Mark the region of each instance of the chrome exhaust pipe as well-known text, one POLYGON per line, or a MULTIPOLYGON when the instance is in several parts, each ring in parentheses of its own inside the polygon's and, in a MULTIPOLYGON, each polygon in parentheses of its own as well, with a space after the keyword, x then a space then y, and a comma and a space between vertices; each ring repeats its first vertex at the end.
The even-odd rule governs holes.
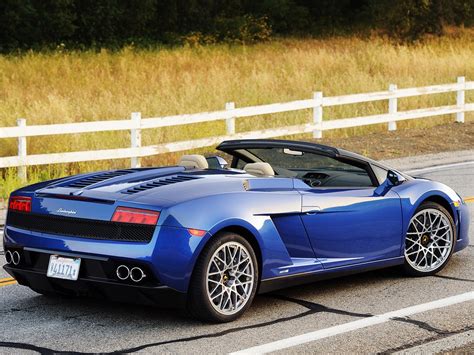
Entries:
POLYGON ((15 266, 18 265, 19 265, 21 259, 20 255, 18 251, 14 251, 13 253, 12 251, 12 261, 15 266))
POLYGON ((119 265, 121 266, 117 267, 116 272, 117 277, 121 280, 125 280, 129 278, 130 274, 131 273, 129 268, 128 267, 124 265, 119 265))
POLYGON ((12 254, 8 249, 5 253, 5 257, 6 261, 7 264, 11 264, 12 262, 12 254))
POLYGON ((138 267, 135 267, 130 270, 130 276, 131 280, 137 283, 144 279, 146 276, 142 269, 138 267))

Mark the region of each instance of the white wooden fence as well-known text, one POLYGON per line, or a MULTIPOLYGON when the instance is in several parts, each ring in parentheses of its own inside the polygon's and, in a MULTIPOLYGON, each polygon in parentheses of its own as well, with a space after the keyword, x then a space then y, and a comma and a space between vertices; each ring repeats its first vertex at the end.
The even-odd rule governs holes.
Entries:
POLYGON ((17 120, 17 126, 0 128, 0 138, 18 138, 18 156, 0 157, 0 168, 18 167, 19 178, 26 181, 26 167, 33 165, 130 158, 132 167, 139 167, 141 157, 168 152, 174 152, 211 146, 228 139, 267 138, 313 132, 313 138, 321 138, 324 130, 353 127, 383 123, 388 123, 388 130, 396 130, 396 121, 452 114, 456 114, 456 122, 464 123, 464 112, 474 111, 474 103, 465 103, 465 91, 474 89, 474 81, 466 82, 464 77, 458 77, 456 83, 413 88, 398 89, 396 85, 390 85, 387 91, 328 97, 324 97, 322 92, 315 92, 312 99, 300 100, 282 103, 236 108, 233 102, 226 103, 225 110, 219 111, 142 119, 139 112, 132 113, 130 120, 116 120, 28 126, 26 120, 22 118, 17 120), (92 132, 115 131, 130 130, 131 136, 131 148, 27 155, 27 137, 73 134, 92 132), (226 120, 227 135, 192 140, 158 144, 150 146, 141 146, 141 131, 145 129, 183 125, 218 120, 226 120), (235 133, 235 118, 294 111, 312 108, 313 112, 313 121, 305 124, 253 131, 235 133), (323 120, 323 107, 378 101, 388 99, 388 112, 384 114, 329 120, 323 120), (457 92, 456 104, 437 107, 424 108, 406 111, 398 111, 396 99, 423 95, 447 93, 457 92))

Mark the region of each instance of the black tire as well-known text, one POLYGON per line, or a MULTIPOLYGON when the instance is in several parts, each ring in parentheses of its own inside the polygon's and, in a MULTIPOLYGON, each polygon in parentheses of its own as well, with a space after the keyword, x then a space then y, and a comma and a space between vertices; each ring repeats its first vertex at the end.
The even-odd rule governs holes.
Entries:
POLYGON ((429 276, 434 275, 443 269, 448 263, 452 255, 456 245, 457 233, 454 221, 451 215, 444 207, 437 203, 428 201, 421 204, 417 209, 411 219, 410 223, 416 215, 423 211, 436 210, 443 214, 449 222, 451 230, 451 248, 448 255, 442 263, 433 270, 425 271, 427 272, 418 270, 410 264, 407 258, 406 252, 407 248, 407 234, 405 237, 404 250, 404 254, 405 258, 403 268, 405 273, 411 276, 419 277, 424 276, 429 276))
POLYGON ((255 296, 258 287, 259 279, 259 268, 256 256, 252 246, 244 237, 234 233, 225 232, 215 236, 210 240, 201 253, 196 263, 189 287, 187 302, 187 310, 190 315, 198 320, 206 322, 219 323, 230 322, 240 317, 250 306, 255 296), (229 242, 237 243, 241 245, 248 251, 248 255, 253 263, 253 282, 250 293, 245 303, 240 310, 233 314, 224 314, 217 311, 212 305, 208 295, 207 274, 208 268, 214 253, 229 242))

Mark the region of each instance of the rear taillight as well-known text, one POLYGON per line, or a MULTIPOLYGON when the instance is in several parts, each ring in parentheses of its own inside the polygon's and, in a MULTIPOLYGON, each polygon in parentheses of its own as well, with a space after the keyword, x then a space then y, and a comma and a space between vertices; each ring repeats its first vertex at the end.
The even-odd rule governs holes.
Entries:
POLYGON ((26 212, 31 212, 31 197, 17 196, 11 196, 9 202, 9 210, 19 211, 26 212))
POLYGON ((122 207, 118 207, 115 211, 111 221, 125 223, 141 224, 152 225, 156 225, 160 215, 160 212, 148 210, 122 207))

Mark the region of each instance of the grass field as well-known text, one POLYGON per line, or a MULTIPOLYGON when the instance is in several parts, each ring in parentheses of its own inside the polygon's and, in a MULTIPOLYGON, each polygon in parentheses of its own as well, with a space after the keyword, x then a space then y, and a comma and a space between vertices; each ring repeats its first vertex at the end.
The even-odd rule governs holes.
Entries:
MULTIPOLYGON (((396 45, 382 38, 335 38, 319 40, 286 39, 252 46, 237 46, 219 45, 204 47, 167 49, 148 51, 129 48, 113 53, 104 50, 100 52, 29 53, 21 56, 0 56, 0 126, 14 126, 18 117, 26 118, 29 125, 128 118, 132 111, 141 111, 143 118, 223 109, 227 101, 234 101, 237 107, 309 98, 313 91, 321 90, 327 96, 383 90, 392 82, 400 88, 455 82, 457 75, 474 80, 474 31, 453 32, 441 38, 433 38, 417 45, 396 45)), ((28 154, 129 147, 129 134, 125 132, 87 134, 28 138, 28 154)), ((224 121, 201 124, 144 131, 143 145, 222 134, 226 131, 224 121)), ((30 181, 35 181, 60 175, 103 168, 128 166, 128 161, 107 161, 29 168, 30 181)), ((237 120, 237 132, 311 121, 311 111, 237 120)), ((325 110, 325 119, 387 112, 387 102, 345 106, 325 110)), ((399 110, 454 103, 455 94, 399 100, 399 110)), ((19 185, 13 169, 0 174, 0 198, 19 185)), ((345 136, 387 129, 385 125, 331 132, 330 136, 345 136)), ((431 125, 452 120, 452 116, 401 123, 399 127, 431 125)), ((16 155, 16 139, 2 139, 0 143, 0 156, 16 155)), ((167 157, 145 159, 145 163, 167 163, 176 158, 174 154, 167 157)), ((470 93, 465 100, 472 102, 474 98, 470 93)))

